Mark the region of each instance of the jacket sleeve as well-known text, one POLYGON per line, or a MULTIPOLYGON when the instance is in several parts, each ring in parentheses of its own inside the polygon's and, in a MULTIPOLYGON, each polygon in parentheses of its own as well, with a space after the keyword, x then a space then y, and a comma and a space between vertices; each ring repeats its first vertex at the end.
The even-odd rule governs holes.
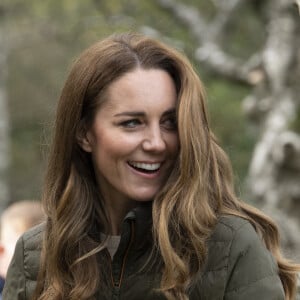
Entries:
POLYGON ((16 245, 14 255, 10 264, 7 274, 4 287, 3 294, 3 300, 26 300, 26 290, 25 285, 26 281, 24 269, 24 244, 22 236, 18 241, 16 245))
POLYGON ((285 298, 284 291, 278 273, 278 267, 273 256, 271 254, 267 249, 254 229, 249 223, 245 223, 240 229, 236 231, 231 247, 229 257, 228 278, 224 300, 236 300, 240 299, 247 300, 259 299, 270 300, 284 300, 285 298))

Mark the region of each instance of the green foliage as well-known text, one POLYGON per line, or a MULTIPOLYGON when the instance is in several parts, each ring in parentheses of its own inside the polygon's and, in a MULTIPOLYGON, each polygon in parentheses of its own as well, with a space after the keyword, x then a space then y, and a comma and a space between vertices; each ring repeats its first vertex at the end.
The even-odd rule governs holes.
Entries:
MULTIPOLYGON (((10 175, 12 201, 28 198, 39 198, 45 165, 45 156, 57 99, 72 60, 85 48, 92 43, 113 32, 128 31, 138 31, 142 28, 152 28, 159 32, 161 38, 184 51, 195 64, 207 86, 209 107, 211 112, 211 123, 220 140, 232 159, 237 175, 243 179, 246 172, 253 144, 253 137, 249 134, 240 108, 242 99, 249 92, 246 88, 214 78, 207 70, 195 62, 193 56, 197 45, 187 28, 168 11, 160 8, 156 1, 140 0, 129 0, 125 1, 115 0, 106 1, 94 0, 25 0, 4 0, 3 5, 7 12, 5 20, 7 27, 11 28, 13 34, 18 33, 21 39, 12 50, 9 57, 8 90, 11 119, 12 153, 12 164, 10 175)), ((254 48, 258 48, 263 35, 257 34, 260 25, 250 7, 246 6, 236 20, 232 20, 228 36, 224 40, 229 51, 240 57, 247 56, 254 48)), ((194 5, 208 21, 217 13, 210 1, 200 0, 185 0, 184 3, 194 5)))
POLYGON ((293 130, 299 133, 300 133, 300 106, 299 106, 296 113, 296 117, 294 121, 290 125, 291 130, 293 130))
POLYGON ((248 58, 252 54, 256 52, 263 44, 266 37, 266 27, 264 24, 262 19, 257 17, 257 12, 254 5, 251 1, 246 1, 236 12, 235 18, 232 18, 228 25, 227 34, 223 38, 223 45, 224 49, 233 55, 242 58, 248 58))
POLYGON ((241 100, 249 93, 249 89, 244 86, 235 85, 226 81, 219 79, 209 80, 207 84, 208 104, 211 114, 211 125, 221 144, 225 149, 231 160, 238 180, 244 178, 247 172, 249 161, 254 144, 254 138, 250 131, 248 130, 246 121, 241 110, 241 100))

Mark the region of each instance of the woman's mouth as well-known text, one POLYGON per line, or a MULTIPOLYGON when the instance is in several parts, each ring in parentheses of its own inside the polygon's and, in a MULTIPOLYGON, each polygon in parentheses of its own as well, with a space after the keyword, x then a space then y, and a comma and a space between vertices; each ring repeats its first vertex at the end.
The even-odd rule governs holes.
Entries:
POLYGON ((129 165, 130 166, 136 170, 140 172, 143 172, 149 174, 149 173, 153 173, 157 172, 160 168, 161 167, 161 163, 149 163, 135 162, 132 161, 128 162, 129 165))

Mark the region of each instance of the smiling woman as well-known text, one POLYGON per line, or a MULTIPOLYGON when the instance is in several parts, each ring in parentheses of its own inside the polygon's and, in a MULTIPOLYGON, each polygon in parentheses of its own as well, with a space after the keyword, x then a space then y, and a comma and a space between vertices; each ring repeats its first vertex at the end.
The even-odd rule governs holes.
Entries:
POLYGON ((74 64, 64 86, 58 105, 55 130, 45 181, 43 203, 48 218, 46 224, 35 228, 23 235, 16 246, 15 254, 8 273, 4 293, 4 300, 75 300, 118 299, 143 300, 254 299, 293 299, 296 286, 296 275, 300 267, 287 261, 280 252, 277 226, 261 212, 239 200, 234 193, 230 164, 225 154, 216 141, 207 121, 204 92, 200 79, 184 55, 158 41, 136 34, 122 34, 108 37, 85 50, 74 64))
POLYGON ((86 152, 90 153, 93 161, 97 183, 101 192, 106 207, 110 207, 109 212, 113 235, 120 234, 122 221, 131 206, 131 209, 136 205, 135 201, 150 201, 161 190, 168 177, 177 157, 179 144, 175 120, 176 101, 177 99, 176 90, 173 80, 167 72, 159 69, 145 69, 138 67, 118 79, 109 86, 103 96, 107 99, 96 113, 94 123, 80 139, 79 143, 86 152), (118 221, 116 216, 121 217, 118 221))

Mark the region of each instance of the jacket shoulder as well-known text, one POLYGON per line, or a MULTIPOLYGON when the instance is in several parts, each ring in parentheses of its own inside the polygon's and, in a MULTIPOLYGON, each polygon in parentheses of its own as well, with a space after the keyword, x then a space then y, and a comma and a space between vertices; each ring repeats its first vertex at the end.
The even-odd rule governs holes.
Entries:
POLYGON ((29 281, 30 280, 35 282, 38 274, 40 258, 40 254, 41 250, 43 235, 45 227, 44 223, 41 224, 36 226, 32 228, 23 234, 22 238, 23 242, 24 260, 24 269, 27 270, 26 275, 29 281))
MULTIPOLYGON (((205 269, 206 272, 212 271, 216 270, 227 269, 230 262, 230 256, 232 256, 232 245, 237 236, 240 238, 239 232, 244 229, 246 229, 246 236, 248 236, 248 232, 255 231, 254 230, 248 221, 239 217, 235 216, 228 215, 224 215, 219 218, 211 235, 208 241, 208 253, 205 269)), ((245 237, 246 242, 247 241, 248 237, 245 237)))
POLYGON ((224 215, 219 218, 211 237, 212 241, 226 242, 230 243, 238 231, 242 229, 244 226, 247 231, 251 231, 254 230, 251 224, 246 220, 240 217, 231 215, 224 215))
POLYGON ((44 231, 45 229, 45 223, 42 223, 38 225, 34 227, 33 227, 24 233, 21 238, 23 239, 24 246, 24 250, 32 251, 33 250, 40 250, 44 231))
POLYGON ((14 255, 11 262, 8 270, 3 293, 3 300, 18 299, 30 299, 36 286, 36 282, 39 269, 40 255, 41 250, 42 240, 45 224, 41 224, 32 228, 26 232, 21 236, 17 242, 15 249, 14 255))
POLYGON ((201 283, 199 286, 199 291, 206 290, 206 299, 228 299, 232 300, 239 299, 277 299, 284 300, 284 294, 283 289, 278 274, 278 267, 276 261, 266 247, 263 241, 249 221, 237 216, 225 215, 219 217, 218 221, 208 242, 207 259, 202 275, 201 283))

